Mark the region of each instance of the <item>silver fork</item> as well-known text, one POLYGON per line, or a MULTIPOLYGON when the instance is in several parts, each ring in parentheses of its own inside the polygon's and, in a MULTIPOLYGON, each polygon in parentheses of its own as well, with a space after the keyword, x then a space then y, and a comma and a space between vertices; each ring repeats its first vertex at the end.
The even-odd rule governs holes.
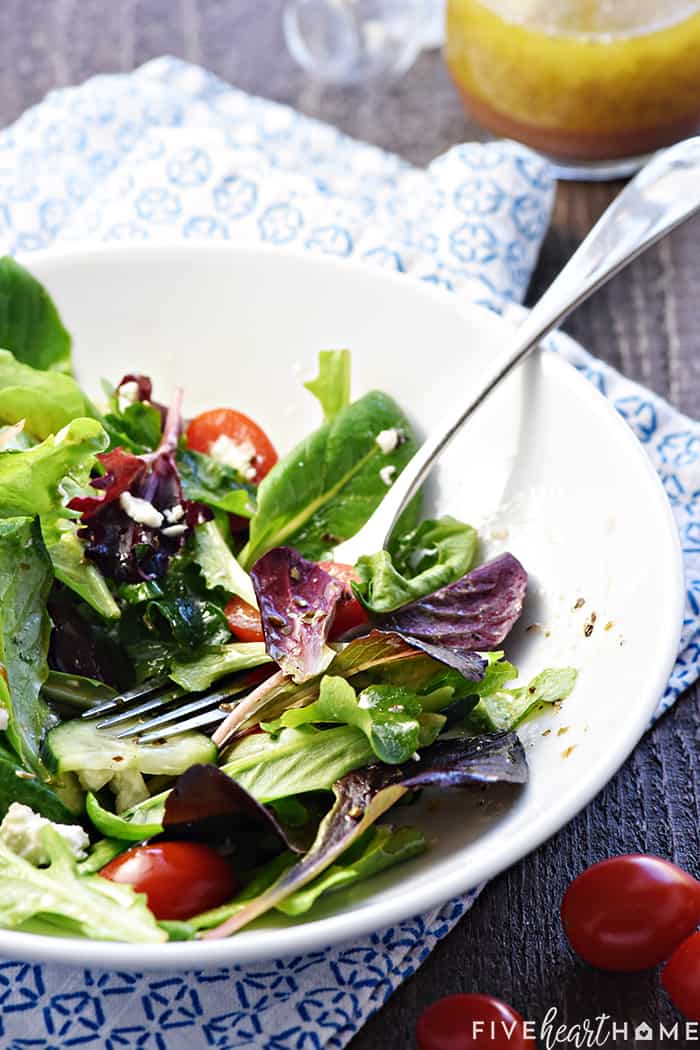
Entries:
MULTIPOLYGON (((417 491, 444 449, 494 389, 538 346, 543 337, 553 330, 576 308, 648 247, 700 210, 700 136, 682 142, 656 155, 618 195, 516 331, 510 342, 460 408, 440 423, 410 460, 361 531, 335 548, 335 560, 353 565, 361 555, 383 549, 402 510, 417 491)), ((219 705, 235 694, 222 688, 202 695, 182 707, 174 706, 161 715, 119 732, 119 736, 136 735, 145 741, 221 722, 212 737, 220 747, 235 735, 254 707, 255 692, 235 703, 229 714, 219 705)), ((105 728, 145 714, 163 705, 173 704, 185 694, 161 682, 148 683, 86 713, 87 718, 119 709, 119 713, 99 723, 105 728), (139 699, 143 703, 131 707, 139 699)))

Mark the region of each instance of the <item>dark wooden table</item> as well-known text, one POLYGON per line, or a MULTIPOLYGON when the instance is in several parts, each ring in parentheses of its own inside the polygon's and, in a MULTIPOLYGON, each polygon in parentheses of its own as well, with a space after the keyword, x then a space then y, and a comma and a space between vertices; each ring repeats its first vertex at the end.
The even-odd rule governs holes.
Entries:
MULTIPOLYGON (((653 974, 615 977, 585 969, 569 954, 558 917, 558 904, 569 879, 591 862, 614 853, 645 850, 673 860, 700 874, 700 785, 698 692, 693 689, 644 740, 621 771, 586 811, 543 847, 496 880, 418 972, 352 1042, 352 1050, 402 1050, 411 1045, 415 1018, 428 1003, 445 994, 476 989, 502 997, 535 1020, 557 1005, 561 1019, 571 1024, 604 1011, 620 1021, 670 1022, 675 1017, 653 974)), ((480 134, 465 118, 437 53, 424 55, 399 83, 382 92, 328 90, 312 85, 286 54, 280 26, 280 0, 32 0, 0 0, 0 126, 12 120, 53 87, 78 82, 95 73, 130 69, 154 56, 168 52, 203 64, 245 90, 286 102, 422 165, 452 144, 480 134)), ((596 354, 649 386, 691 415, 700 415, 700 225, 696 222, 681 229, 648 253, 576 314, 567 329, 596 354)), ((533 297, 547 285, 619 187, 604 185, 564 185, 559 190, 555 215, 530 292, 533 297)))

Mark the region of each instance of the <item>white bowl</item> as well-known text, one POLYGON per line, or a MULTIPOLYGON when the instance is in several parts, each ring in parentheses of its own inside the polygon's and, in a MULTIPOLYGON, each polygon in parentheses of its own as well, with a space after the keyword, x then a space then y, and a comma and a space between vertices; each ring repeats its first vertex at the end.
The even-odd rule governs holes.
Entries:
MULTIPOLYGON (((616 772, 641 736, 663 691, 677 653, 684 591, 679 539, 661 484, 632 432, 598 392, 555 354, 536 356, 496 393, 449 450, 430 485, 428 509, 464 518, 482 529, 484 557, 509 548, 531 574, 530 597, 508 652, 525 677, 548 665, 574 665, 581 670, 577 687, 560 711, 551 711, 522 730, 531 766, 531 781, 523 791, 455 792, 397 811, 402 822, 423 824, 436 841, 429 853, 358 887, 354 893, 330 895, 306 918, 292 923, 274 914, 229 940, 133 946, 0 932, 0 953, 5 956, 140 969, 203 967, 299 953, 364 934, 423 911, 482 882, 521 858, 570 820, 616 772), (589 638, 583 630, 593 611, 597 621, 589 638)), ((422 434, 467 391, 482 363, 505 343, 509 327, 499 317, 416 281, 357 264, 272 249, 240 249, 218 244, 137 245, 34 255, 24 260, 51 291, 73 336, 78 377, 94 392, 103 376, 114 380, 130 370, 152 375, 158 399, 165 401, 178 383, 185 388, 187 413, 224 404, 239 407, 261 423, 282 452, 319 422, 319 409, 301 382, 314 372, 317 349, 346 346, 353 351, 353 394, 378 386, 396 397, 422 434)))

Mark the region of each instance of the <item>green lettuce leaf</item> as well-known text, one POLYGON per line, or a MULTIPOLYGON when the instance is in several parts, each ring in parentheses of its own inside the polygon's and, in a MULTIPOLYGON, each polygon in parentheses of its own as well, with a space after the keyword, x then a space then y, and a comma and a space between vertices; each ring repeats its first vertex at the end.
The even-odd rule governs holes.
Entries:
MULTIPOLYGON (((0 452, 0 517, 45 515, 60 509, 62 505, 61 482, 74 472, 90 471, 96 453, 103 451, 107 446, 108 438, 97 420, 82 418, 74 420, 57 433, 34 447, 23 451, 0 452)), ((60 377, 50 376, 54 382, 60 377)))
POLYGON ((183 496, 188 500, 201 502, 216 510, 250 518, 255 509, 255 489, 240 478, 236 471, 209 456, 190 449, 180 448, 176 455, 176 463, 181 481, 183 496))
POLYGON ((377 763, 349 773, 333 785, 336 803, 320 824, 315 841, 306 854, 257 897, 224 922, 203 934, 206 939, 228 936, 299 891, 331 866, 383 814, 410 791, 426 787, 456 787, 471 783, 526 783, 528 776, 527 763, 523 747, 515 734, 502 733, 485 736, 438 741, 416 762, 393 766, 377 763))
POLYGON ((242 739, 229 753, 222 769, 252 794, 257 801, 265 803, 281 798, 319 790, 329 790, 339 777, 372 761, 374 755, 371 745, 363 732, 351 726, 320 730, 310 725, 294 729, 283 729, 276 738, 265 734, 256 734, 242 739))
MULTIPOLYGON (((212 648, 195 660, 188 662, 174 662, 170 670, 170 677, 185 689, 194 692, 203 691, 209 688, 212 683, 230 674, 262 665, 271 662, 270 657, 266 654, 264 642, 252 642, 250 643, 228 643, 212 648)), ((242 689, 247 688, 246 682, 242 682, 242 689)))
POLYGON ((323 894, 338 891, 360 882, 426 851, 427 843, 424 833, 419 829, 406 826, 395 830, 389 825, 381 825, 366 832, 352 845, 340 855, 338 860, 304 887, 292 893, 276 905, 276 909, 289 916, 295 917, 306 913, 323 894))
MULTIPOLYGON (((259 802, 266 804, 280 799, 316 791, 330 791, 335 781, 351 770, 362 767, 373 759, 373 751, 365 735, 355 727, 345 726, 322 730, 308 724, 298 729, 283 729, 276 737, 260 732, 243 738, 230 749, 220 769, 243 787, 259 802)), ((167 791, 143 801, 120 814, 121 818, 144 824, 162 823, 167 791)))
POLYGON ((58 431, 73 420, 82 417, 95 417, 95 410, 76 382, 69 376, 54 372, 40 371, 17 360, 9 351, 2 349, 0 353, 0 423, 13 424, 25 419, 25 432, 35 438, 41 440, 58 431))
POLYGON ((194 558, 201 570, 208 587, 212 589, 220 588, 228 595, 236 595, 257 609, 257 600, 252 581, 249 575, 240 565, 228 546, 216 521, 208 521, 196 527, 194 533, 194 558))
POLYGON ((43 733, 55 720, 40 692, 48 673, 47 659, 50 629, 46 603, 53 577, 50 561, 46 552, 36 520, 28 517, 0 518, 0 672, 0 702, 8 712, 7 738, 25 767, 44 777, 45 773, 39 754, 43 733))
POLYGON ((391 552, 384 550, 372 555, 361 557, 355 567, 361 581, 354 586, 355 593, 369 610, 376 613, 390 612, 409 602, 428 595, 465 575, 473 565, 478 545, 478 537, 475 529, 447 515, 437 520, 425 520, 416 529, 401 535, 392 542, 391 552))
POLYGON ((351 356, 349 350, 336 350, 334 351, 320 351, 318 357, 319 374, 316 378, 305 383, 304 387, 317 398, 321 406, 325 420, 330 420, 350 404, 351 374, 351 356))
POLYGON ((513 730, 537 709, 562 701, 570 695, 576 683, 577 671, 573 668, 551 668, 539 673, 527 686, 511 689, 496 689, 483 696, 468 717, 467 724, 471 730, 478 732, 497 730, 513 730))
MULTIPOLYGON (((271 722, 281 716, 288 708, 305 706, 318 698, 321 679, 321 674, 298 685, 281 672, 270 677, 238 704, 216 732, 215 738, 220 747, 233 736, 253 727, 262 721, 271 722)), ((395 662, 423 660, 422 654, 395 635, 372 632, 342 646, 328 668, 328 674, 348 678, 367 672, 385 668, 395 662)), ((433 661, 433 668, 440 666, 433 661)))
MULTIPOLYGON (((40 514, 43 539, 57 578, 73 590, 106 619, 116 619, 119 615, 119 609, 105 580, 98 568, 87 560, 76 530, 75 514, 64 509, 68 489, 77 490, 88 482, 90 471, 96 461, 94 456, 107 447, 107 436, 97 420, 84 418, 74 420, 56 434, 47 438, 40 444, 22 451, 0 452, 0 517, 40 514)), ((61 377, 46 373, 54 382, 61 377)))
MULTIPOLYGON (((343 409, 305 439, 275 465, 258 487, 258 510, 250 523, 250 538, 239 558, 247 569, 263 554, 274 547, 289 545, 312 561, 331 557, 334 546, 356 533, 380 503, 387 490, 386 471, 393 467, 393 477, 397 476, 415 452, 416 446, 408 421, 396 404, 385 394, 375 391, 368 394, 343 409), (402 439, 391 453, 383 453, 376 440, 378 433, 393 429, 400 433, 402 439)), ((404 518, 402 528, 410 527, 404 518)))
POLYGON ((28 271, 8 255, 0 259, 0 347, 10 351, 18 360, 36 369, 67 373, 71 372, 71 338, 63 325, 57 310, 46 290, 28 271))
POLYGON ((263 727, 272 732, 281 727, 296 727, 308 723, 342 723, 356 727, 366 735, 377 759, 390 764, 399 764, 407 761, 418 749, 433 744, 446 719, 436 712, 438 702, 447 707, 452 697, 452 689, 440 690, 439 702, 433 695, 431 712, 424 715, 424 708, 417 694, 401 686, 389 685, 371 685, 358 694, 346 679, 326 675, 321 682, 318 700, 307 706, 286 711, 277 722, 263 727))
POLYGON ((15 854, 0 843, 0 927, 16 929, 35 918, 45 921, 64 933, 79 934, 95 939, 141 943, 156 943, 166 940, 166 935, 158 926, 147 906, 145 895, 135 893, 130 886, 112 882, 95 875, 80 875, 70 848, 51 826, 41 829, 40 836, 51 863, 45 868, 37 868, 15 854))
POLYGON ((57 516, 42 519, 42 529, 44 540, 56 577, 77 594, 102 616, 107 619, 117 619, 120 615, 120 610, 104 577, 98 568, 86 558, 83 545, 77 534, 75 525, 57 516))
MULTIPOLYGON (((294 918, 308 912, 321 896, 349 888, 425 851, 427 847, 425 835, 418 828, 406 827, 394 828, 388 824, 370 828, 325 871, 302 888, 276 904, 276 910, 294 918)), ((189 920, 177 932, 182 939, 190 939, 199 931, 217 926, 238 913, 248 903, 264 892, 287 870, 293 865, 295 858, 291 852, 285 852, 259 869, 243 891, 230 903, 200 914, 189 920)))

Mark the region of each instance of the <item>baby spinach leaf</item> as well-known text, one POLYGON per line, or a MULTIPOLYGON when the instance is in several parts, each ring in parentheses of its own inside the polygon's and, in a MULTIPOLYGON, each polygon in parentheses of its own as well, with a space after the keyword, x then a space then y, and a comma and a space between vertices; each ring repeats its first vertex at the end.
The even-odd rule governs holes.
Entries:
POLYGON ((319 374, 316 378, 305 383, 304 387, 317 398, 323 411, 324 419, 329 420, 350 404, 351 374, 351 359, 350 350, 320 351, 318 357, 319 374))
POLYGON ((0 349, 0 422, 10 424, 25 420, 25 432, 35 438, 41 440, 57 432, 68 423, 81 417, 96 417, 95 409, 75 381, 68 375, 38 370, 18 360, 7 350, 0 349))
POLYGON ((179 473, 184 499, 203 503, 215 509, 249 518, 254 513, 255 503, 255 491, 253 487, 243 482, 235 470, 218 462, 209 456, 190 449, 180 448, 176 454, 176 465, 179 473))
MULTIPOLYGON (((418 749, 433 744, 445 721, 444 717, 436 713, 436 708, 425 714, 423 705, 417 694, 401 686, 387 685, 372 685, 362 691, 359 696, 346 679, 326 675, 322 680, 318 700, 307 706, 286 711, 276 724, 264 726, 271 731, 277 726, 296 727, 306 723, 342 723, 355 726, 366 734, 377 759, 390 764, 400 764, 407 761, 418 749)), ((451 689, 440 693, 440 701, 445 707, 451 698, 451 689)))
POLYGON ((44 776, 44 768, 39 756, 43 732, 55 721, 40 691, 48 673, 47 657, 49 644, 50 624, 46 604, 53 576, 37 521, 28 517, 0 518, 0 671, 0 701, 8 713, 7 739, 26 768, 44 776))
POLYGON ((293 547, 306 557, 316 561, 331 557, 334 546, 357 532, 382 500, 393 477, 397 476, 415 452, 416 446, 408 421, 394 401, 384 394, 376 391, 368 394, 343 409, 305 439, 275 465, 261 483, 258 492, 258 509, 251 521, 249 541, 241 554, 241 563, 247 568, 271 548, 286 545, 293 547), (383 430, 399 431, 402 439, 390 453, 383 453, 376 439, 383 430))
POLYGON ((426 520, 415 529, 396 538, 390 552, 386 550, 360 558, 355 568, 361 583, 354 585, 355 592, 367 609, 377 613, 390 612, 409 602, 429 594, 459 579, 469 571, 475 559, 478 542, 476 530, 446 515, 438 520, 426 520))
POLYGON ((47 291, 28 271, 8 255, 0 259, 0 346, 11 352, 18 360, 36 369, 67 373, 71 372, 71 340, 47 291))
POLYGON ((321 823, 315 842, 303 858, 281 875, 275 883, 222 924, 202 934, 205 939, 229 936, 304 887, 324 871, 384 813, 409 791, 429 786, 454 787, 472 783, 508 782, 522 785, 528 779, 528 767, 523 747, 515 734, 502 733, 488 736, 466 737, 436 742, 417 762, 393 766, 378 763, 349 773, 334 785, 336 803, 321 823))
POLYGON ((544 705, 550 705, 564 700, 570 695, 576 683, 577 670, 570 668, 549 668, 537 675, 528 685, 508 690, 500 688, 483 695, 478 704, 468 716, 467 724, 471 730, 482 731, 513 730, 524 721, 532 712, 544 705))
POLYGON ((139 455, 156 449, 161 441, 162 421, 161 413, 154 405, 141 401, 126 406, 122 412, 110 412, 105 415, 102 422, 110 438, 110 447, 114 448, 119 446, 139 455))
POLYGON ((159 585, 160 594, 144 602, 130 605, 123 610, 119 630, 120 640, 133 664, 138 680, 168 672, 172 663, 196 660, 208 650, 229 641, 231 635, 219 600, 203 585, 199 571, 186 553, 171 559, 167 575, 161 578, 159 585))
POLYGON ((0 820, 5 815, 10 805, 14 802, 25 804, 45 818, 60 823, 75 823, 75 817, 58 795, 41 777, 29 774, 20 763, 15 755, 0 745, 0 820))
POLYGON ((99 681, 85 676, 67 674, 54 670, 50 670, 43 687, 43 694, 51 700, 79 710, 87 710, 117 695, 115 690, 99 681))

